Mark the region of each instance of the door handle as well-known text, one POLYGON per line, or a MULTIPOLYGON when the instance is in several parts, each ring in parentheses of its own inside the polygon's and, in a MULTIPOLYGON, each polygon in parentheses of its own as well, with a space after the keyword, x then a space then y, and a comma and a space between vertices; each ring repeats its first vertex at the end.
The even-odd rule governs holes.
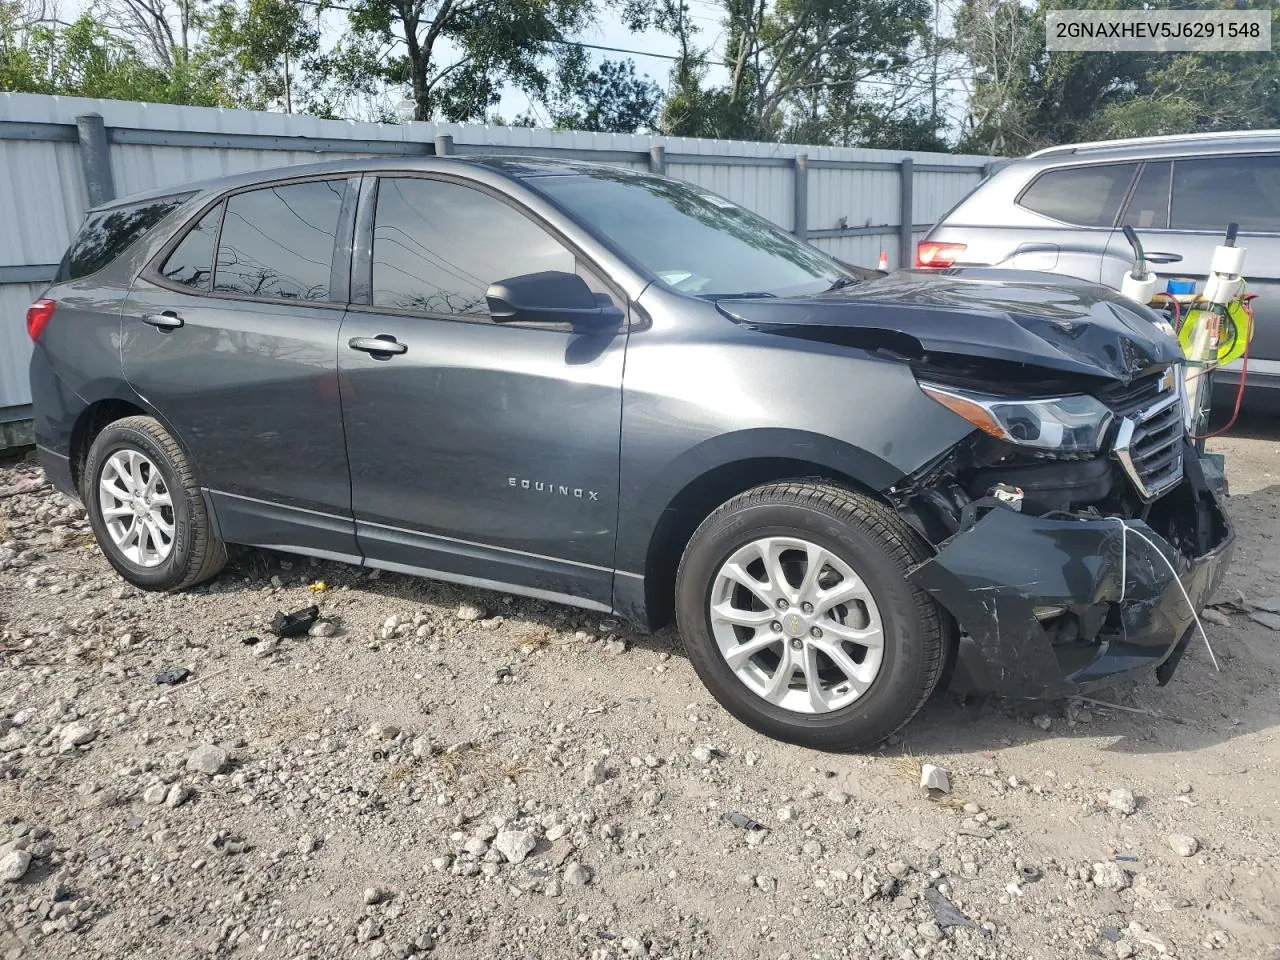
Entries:
POLYGON ((179 328, 184 325, 184 320, 174 311, 169 310, 156 314, 144 314, 141 318, 142 322, 162 330, 170 330, 179 328))
POLYGON ((1157 264, 1168 264, 1181 262, 1183 258, 1180 254, 1165 252, 1144 252, 1144 258, 1148 263, 1157 264))
POLYGON ((398 355, 406 353, 408 348, 405 344, 398 342, 392 335, 382 334, 372 338, 364 337, 350 338, 348 345, 351 349, 377 355, 398 355))

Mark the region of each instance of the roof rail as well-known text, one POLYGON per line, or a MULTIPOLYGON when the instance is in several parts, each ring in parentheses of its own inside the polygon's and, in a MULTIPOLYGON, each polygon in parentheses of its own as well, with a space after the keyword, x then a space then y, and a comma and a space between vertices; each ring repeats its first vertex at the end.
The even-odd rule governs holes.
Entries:
POLYGON ((1196 142, 1208 140, 1223 140, 1255 138, 1259 139, 1280 138, 1280 128, 1250 131, 1228 131, 1192 134, 1169 135, 1086 142, 1049 147, 1029 154, 1027 158, 1034 158, 1132 146, 1196 142))

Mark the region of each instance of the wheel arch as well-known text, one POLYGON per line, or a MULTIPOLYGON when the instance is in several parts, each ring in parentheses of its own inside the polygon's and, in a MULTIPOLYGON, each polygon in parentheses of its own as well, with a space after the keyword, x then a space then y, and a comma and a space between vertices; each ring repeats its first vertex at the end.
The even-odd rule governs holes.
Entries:
POLYGON ((95 438, 111 424, 131 416, 147 416, 157 420, 174 439, 194 466, 197 462, 189 447, 166 419, 140 396, 125 385, 121 385, 115 389, 102 392, 96 399, 89 401, 77 417, 72 427, 68 450, 72 478, 76 491, 81 491, 84 472, 89 450, 95 438))
POLYGON ((620 525, 618 555, 615 603, 619 613, 645 629, 657 629, 673 619, 675 575, 681 555, 697 527, 720 505, 755 486, 790 479, 816 479, 835 483, 884 500, 880 493, 903 474, 876 455, 829 437, 798 431, 769 429, 728 434, 690 450, 659 473, 655 489, 628 507, 624 483, 623 514, 636 518, 631 525, 620 525))

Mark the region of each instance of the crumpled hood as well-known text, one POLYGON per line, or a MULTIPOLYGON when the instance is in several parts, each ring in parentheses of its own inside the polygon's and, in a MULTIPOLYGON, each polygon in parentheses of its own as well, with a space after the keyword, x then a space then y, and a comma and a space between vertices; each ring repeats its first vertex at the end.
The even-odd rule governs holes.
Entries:
POLYGON ((1126 383, 1182 357, 1177 342, 1154 325, 1160 315, 1101 285, 1028 271, 964 268, 942 271, 903 271, 830 293, 806 298, 718 300, 719 309, 733 320, 756 328, 829 327, 889 332, 913 338, 926 353, 997 359, 1126 383))

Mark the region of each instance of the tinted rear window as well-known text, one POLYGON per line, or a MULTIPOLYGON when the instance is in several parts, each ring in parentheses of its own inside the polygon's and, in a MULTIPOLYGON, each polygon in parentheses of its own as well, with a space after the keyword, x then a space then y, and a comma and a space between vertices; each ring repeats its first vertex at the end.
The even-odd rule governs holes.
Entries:
POLYGON ((221 222, 224 204, 218 204, 203 217, 184 237, 162 267, 161 272, 166 279, 198 290, 209 291, 211 284, 214 245, 221 222))
POLYGON ((1087 227, 1113 227, 1137 166, 1136 162, 1073 168, 1049 171, 1036 178, 1018 201, 1021 206, 1056 220, 1087 227))
POLYGON ((185 194, 119 206, 103 211, 91 213, 77 234, 60 265, 56 281, 74 280, 101 270, 127 250, 135 241, 166 216, 185 202, 192 194, 185 194))
POLYGON ((1280 154, 1175 160, 1173 174, 1171 226, 1176 229, 1223 232, 1228 222, 1237 222, 1241 230, 1248 232, 1280 232, 1280 154))
POLYGON ((346 185, 345 178, 272 187, 234 195, 228 201, 217 252, 213 289, 218 292, 254 297, 320 301, 328 300, 331 265, 336 232, 346 185))

